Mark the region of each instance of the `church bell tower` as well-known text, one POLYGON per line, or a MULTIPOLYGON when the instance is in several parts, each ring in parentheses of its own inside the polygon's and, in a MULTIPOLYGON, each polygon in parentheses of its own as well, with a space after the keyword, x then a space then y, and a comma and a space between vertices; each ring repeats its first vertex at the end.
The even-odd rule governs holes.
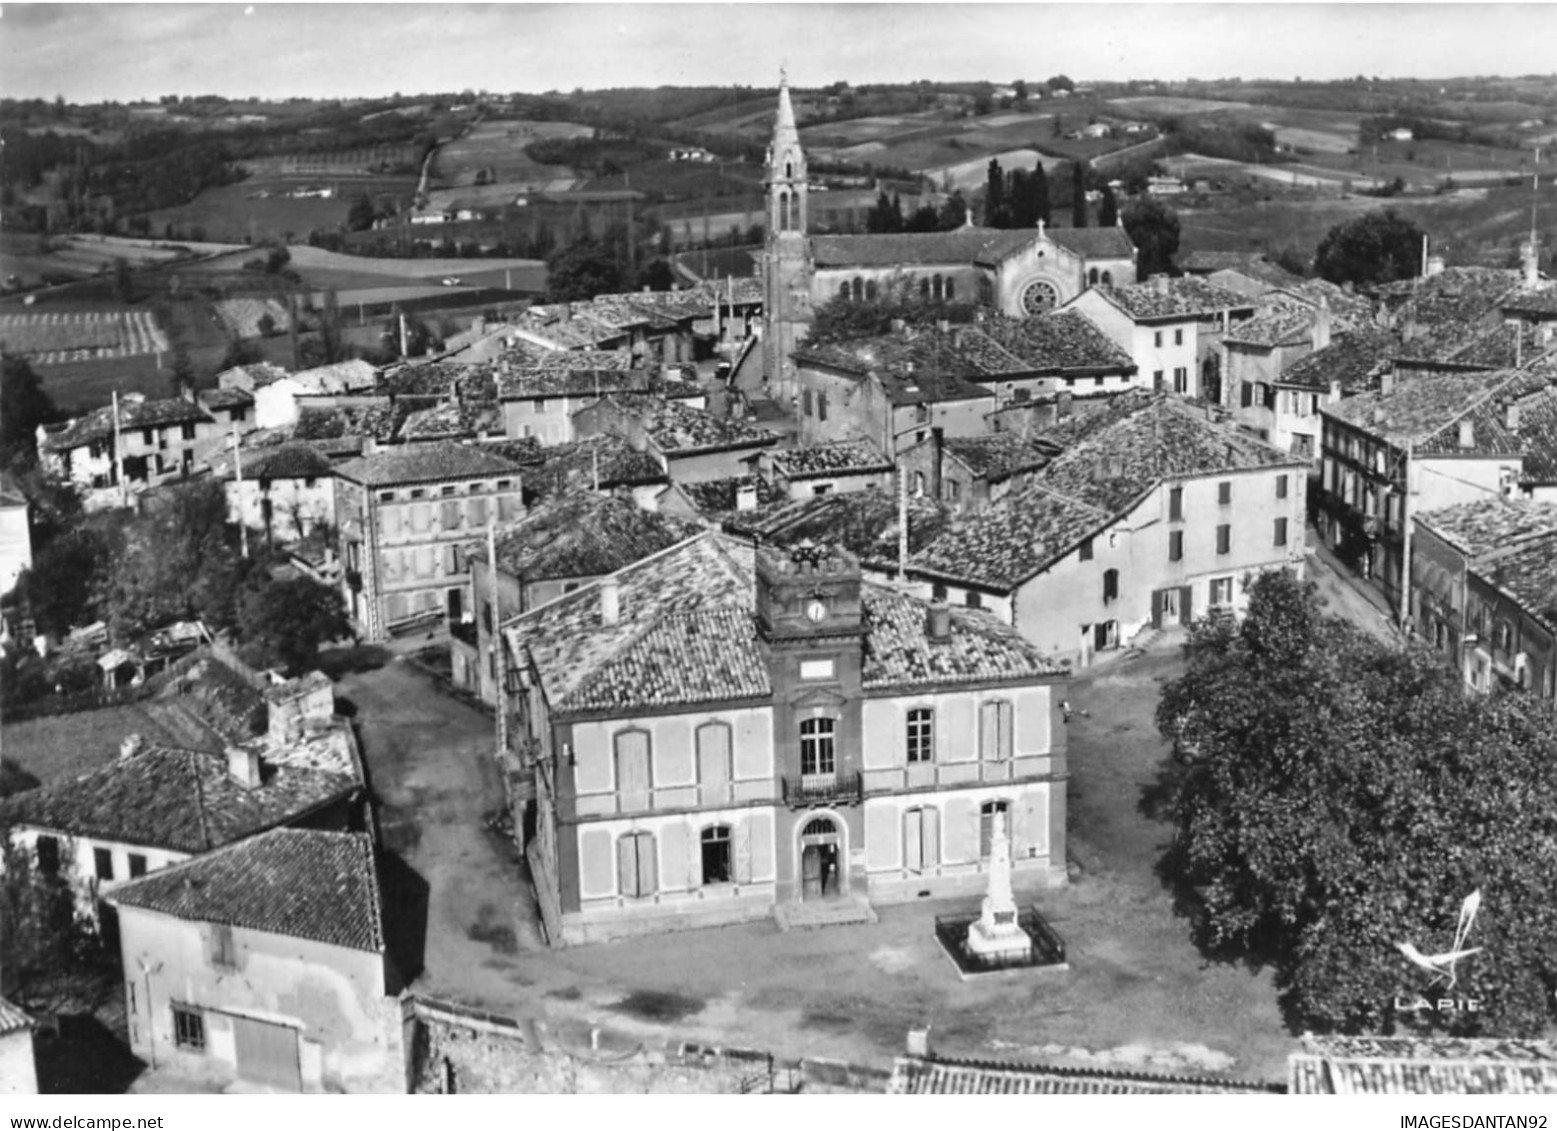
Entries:
POLYGON ((771 395, 782 404, 798 393, 790 355, 798 341, 804 337, 811 318, 808 225, 808 181, 805 156, 801 146, 787 80, 781 80, 773 137, 767 152, 765 182, 767 217, 763 261, 764 295, 763 373, 771 395))

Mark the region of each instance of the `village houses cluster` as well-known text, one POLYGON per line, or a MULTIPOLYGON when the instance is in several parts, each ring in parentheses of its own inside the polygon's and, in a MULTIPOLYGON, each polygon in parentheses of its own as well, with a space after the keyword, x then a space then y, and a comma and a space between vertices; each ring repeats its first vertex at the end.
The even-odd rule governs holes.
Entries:
MULTIPOLYGON (((868 920, 883 903, 983 890, 997 841, 1024 885, 1066 882, 1067 689, 1072 674, 1215 611, 1238 613, 1261 572, 1305 569, 1309 525, 1479 690, 1502 681, 1557 695, 1557 297, 1527 247, 1522 270, 1429 267, 1373 297, 1289 274, 1255 254, 1190 254, 1180 276, 1142 278, 1124 228, 957 229, 929 234, 812 235, 809 176, 787 89, 781 90, 767 165, 767 236, 757 275, 531 308, 508 322, 474 325, 437 356, 380 370, 356 361, 296 373, 245 365, 186 401, 130 398, 39 433, 44 467, 78 485, 91 506, 121 506, 194 475, 223 483, 231 517, 340 594, 365 642, 447 630, 453 683, 496 711, 496 753, 549 941, 561 946, 773 916, 783 925, 868 920), (925 314, 864 335, 812 337, 828 304, 872 302, 891 293, 918 300, 925 314), (972 303, 971 322, 938 312, 972 303)), ((134 1051, 303 1089, 381 1087, 402 1054, 372 804, 348 722, 337 716, 325 676, 255 682, 270 711, 267 731, 214 755, 125 739, 121 758, 79 780, 23 792, 0 804, 4 822, 45 869, 65 873, 116 917, 134 1051)), ((4 495, 1 584, 26 564, 10 518, 26 502, 4 495)))

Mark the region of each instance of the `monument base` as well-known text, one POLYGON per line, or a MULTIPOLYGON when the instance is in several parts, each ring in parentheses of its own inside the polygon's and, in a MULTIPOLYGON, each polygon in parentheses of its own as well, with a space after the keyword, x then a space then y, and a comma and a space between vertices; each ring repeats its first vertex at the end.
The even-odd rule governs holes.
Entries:
POLYGON ((969 926, 966 943, 969 954, 984 959, 1027 962, 1031 960, 1033 951, 1032 940, 1022 928, 1014 923, 991 928, 981 920, 969 926))

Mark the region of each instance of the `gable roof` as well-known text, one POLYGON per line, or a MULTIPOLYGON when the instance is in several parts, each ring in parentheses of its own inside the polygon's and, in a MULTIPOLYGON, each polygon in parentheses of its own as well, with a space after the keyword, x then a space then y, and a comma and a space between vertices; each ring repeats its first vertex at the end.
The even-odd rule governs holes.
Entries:
POLYGON ((944 330, 911 326, 894 333, 858 337, 840 341, 802 344, 792 354, 797 364, 814 363, 863 377, 871 372, 937 380, 970 379, 1021 372, 1029 368, 1023 360, 977 326, 960 326, 944 330))
POLYGON ((1135 249, 1124 229, 1118 225, 1111 227, 1092 227, 1084 228, 1047 226, 1044 230, 1051 241, 1083 258, 1093 259, 1110 258, 1133 259, 1135 249))
POLYGON ((1198 320, 1225 310, 1255 310, 1256 303, 1242 295, 1194 276, 1170 278, 1161 289, 1155 280, 1120 287, 1096 288, 1084 293, 1096 293, 1137 322, 1198 320))
POLYGON ((938 1056, 932 1059, 913 1057, 896 1057, 887 1090, 890 1094, 972 1094, 981 1095, 1036 1094, 1066 1095, 1139 1094, 1276 1093, 1281 1086, 1209 1076, 1170 1075, 1145 1072, 946 1058, 938 1056))
MULTIPOLYGON (((329 458, 310 444, 303 442, 288 442, 272 447, 239 450, 243 478, 250 480, 309 479, 328 477, 334 474, 335 466, 329 458)), ((213 467, 225 480, 237 477, 230 450, 211 460, 213 467)))
MULTIPOLYGON (((813 496, 747 512, 737 512, 725 518, 722 527, 731 534, 748 537, 765 545, 789 547, 805 542, 839 544, 868 568, 893 571, 897 565, 899 534, 899 502, 895 493, 883 491, 852 491, 813 496)), ((908 499, 908 548, 910 556, 934 541, 946 529, 951 517, 946 505, 924 496, 908 499)))
POLYGON ((1055 449, 1045 441, 1032 442, 1014 433, 1005 432, 971 437, 947 437, 942 441, 945 451, 964 463, 971 471, 992 483, 1001 482, 1017 474, 1042 468, 1047 465, 1055 454, 1055 449))
MULTIPOLYGON (((732 700, 762 700, 773 691, 756 627, 754 550, 708 531, 610 576, 618 591, 619 616, 614 624, 602 622, 599 580, 509 621, 504 630, 513 654, 530 658, 554 715, 628 711, 732 700)), ((869 689, 908 689, 936 684, 1045 677, 1062 673, 1015 630, 979 610, 951 610, 952 639, 940 644, 927 640, 926 603, 864 582, 862 685, 869 689)))
POLYGON ((1448 454, 1485 455, 1516 454, 1523 448, 1518 436, 1507 432, 1498 403, 1544 388, 1549 376, 1537 371, 1496 370, 1426 374, 1397 384, 1388 394, 1381 390, 1364 393, 1320 408, 1320 413, 1398 447, 1410 442, 1418 455, 1448 454), (1460 448, 1458 426, 1462 419, 1473 425, 1473 445, 1468 448, 1460 448))
POLYGON ((1018 229, 1006 230, 966 226, 944 232, 816 236, 810 239, 811 258, 817 268, 870 267, 888 267, 898 265, 963 265, 1003 256, 1038 239, 1038 229, 1018 229))
POLYGON ((1130 354, 1110 339, 1080 310, 1060 310, 1038 317, 1018 319, 1003 317, 988 318, 978 329, 1028 368, 1039 372, 1096 371, 1131 373, 1137 368, 1130 354))
MULTIPOLYGON (((125 399, 119 403, 119 427, 122 432, 190 423, 214 423, 214 419, 199 404, 179 398, 141 401, 125 399)), ((114 433, 114 410, 112 404, 96 409, 57 428, 47 428, 39 446, 46 451, 62 451, 111 440, 114 433)))
POLYGON ((370 953, 384 952, 383 901, 372 841, 368 834, 299 829, 276 829, 121 885, 104 897, 115 905, 144 909, 191 922, 220 924, 318 942, 370 953))
POLYGON ((526 498, 544 498, 576 487, 594 487, 597 481, 599 489, 667 483, 669 475, 650 452, 633 449, 625 438, 613 433, 602 433, 563 444, 541 445, 532 441, 499 441, 489 445, 500 454, 520 465, 526 498))
POLYGON ((774 445, 781 439, 780 434, 740 419, 724 418, 680 401, 644 395, 626 394, 601 398, 638 420, 658 448, 670 458, 702 452, 774 445))
POLYGON ((261 786, 247 790, 231 777, 224 755, 170 747, 151 747, 67 781, 30 790, 0 801, 0 819, 69 835, 198 854, 292 820, 353 793, 360 785, 353 773, 331 761, 321 768, 263 760, 261 786))
POLYGON ((776 471, 791 480, 802 480, 841 474, 858 474, 892 471, 893 465, 870 440, 854 439, 801 447, 773 452, 771 459, 776 471))
POLYGON ((1557 1046, 1548 1041, 1472 1038, 1349 1037, 1304 1035, 1302 1051, 1289 1057, 1289 1092, 1293 1094, 1414 1095, 1557 1094, 1557 1046))
MULTIPOLYGON (((590 491, 576 491, 562 495, 530 512, 522 521, 499 532, 495 540, 499 569, 526 582, 599 575, 613 572, 690 537, 699 529, 690 522, 645 510, 631 500, 598 495, 590 491)), ((486 562, 487 548, 484 543, 471 549, 469 557, 486 562)))
POLYGON ((1281 372, 1276 384, 1327 391, 1332 382, 1338 382, 1343 394, 1350 395, 1376 387, 1379 376, 1390 366, 1390 360, 1400 340, 1388 330, 1367 329, 1347 331, 1336 335, 1328 347, 1309 353, 1281 372))
POLYGON ((763 477, 754 474, 681 483, 677 485, 700 514, 711 520, 726 514, 737 513, 739 493, 744 487, 753 490, 758 510, 788 501, 787 497, 763 477))
POLYGON ((335 472, 338 477, 370 487, 503 475, 516 472, 517 465, 477 445, 446 442, 428 442, 391 446, 347 461, 337 466, 335 472))

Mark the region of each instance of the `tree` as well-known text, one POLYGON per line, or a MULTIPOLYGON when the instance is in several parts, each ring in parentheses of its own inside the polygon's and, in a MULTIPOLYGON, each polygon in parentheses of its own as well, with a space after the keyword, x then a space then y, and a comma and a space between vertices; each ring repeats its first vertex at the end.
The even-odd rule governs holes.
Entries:
POLYGON ((1015 97, 1015 102, 1019 105, 1025 105, 1029 99, 1029 91, 1028 84, 1022 79, 1018 79, 1013 82, 1012 86, 1015 97))
POLYGON ((625 282, 622 262, 612 247, 602 240, 585 236, 547 256, 548 299, 553 302, 588 300, 599 294, 621 292, 625 282))
POLYGON ((872 233, 892 233, 902 231, 904 224, 899 202, 894 198, 889 198, 884 190, 878 194, 877 202, 866 215, 866 231, 872 233))
POLYGON ((1009 215, 1005 199, 1006 191, 1006 179, 998 159, 991 158, 987 167, 985 210, 985 223, 987 227, 1001 228, 1009 226, 1009 215))
POLYGON ((1333 227, 1320 242, 1314 261, 1315 272, 1323 279, 1338 284, 1376 285, 1413 277, 1420 272, 1424 233, 1415 224, 1399 215, 1392 209, 1382 209, 1333 227))
MULTIPOLYGON (((182 340, 175 340, 173 345, 171 374, 169 383, 171 395, 175 397, 183 396, 189 390, 193 388, 195 377, 193 364, 186 345, 182 340)), ((224 369, 232 367, 224 365, 224 369)))
POLYGON ((1557 827, 1548 802, 1557 786, 1557 721, 1527 692, 1467 697, 1460 675, 1426 647, 1387 645, 1316 609, 1316 587, 1283 572, 1264 575, 1249 586, 1249 609, 1242 623, 1216 617, 1191 629, 1185 675, 1165 685, 1157 716, 1160 729, 1176 746, 1155 798, 1175 829, 1162 869, 1196 911, 1192 932, 1210 957, 1272 965, 1289 1025, 1324 1032, 1445 1032, 1457 1035, 1535 1036, 1554 1021, 1551 987, 1557 983, 1557 954, 1549 944, 1557 925, 1557 827), (1457 966, 1454 996, 1478 1000, 1478 1010, 1437 1010, 1420 999, 1446 996, 1397 949, 1405 941, 1430 954, 1448 950, 1465 899, 1480 892, 1472 956, 1457 966))
POLYGON ((968 212, 967 203, 960 188, 951 194, 943 205, 939 214, 938 225, 940 230, 952 230, 962 226, 967 222, 968 212))
POLYGON ((117 257, 113 260, 115 283, 115 293, 119 302, 127 304, 134 300, 134 287, 132 274, 128 261, 122 257, 117 257))
POLYGON ((1141 278, 1174 271, 1173 258, 1179 248, 1180 222, 1174 210, 1157 200, 1149 197, 1129 202, 1123 210, 1122 218, 1124 229, 1138 252, 1137 271, 1141 278))
POLYGON ((669 291, 675 289, 676 275, 668 260, 663 257, 656 257, 650 261, 640 273, 638 279, 639 288, 646 286, 653 291, 669 291))
POLYGON ((355 232, 371 229, 376 217, 376 211, 370 198, 363 192, 354 197, 349 207, 346 219, 346 226, 348 231, 355 232))
MULTIPOLYGON (((87 923, 78 915, 73 889, 63 876, 44 873, 31 850, 13 843, 10 829, 0 828, 0 936, 0 952, 6 956, 0 995, 22 1001, 46 1001, 47 987, 76 963, 96 950, 95 939, 87 923)), ((61 844, 60 854, 63 861, 69 846, 61 844)))
POLYGON ((306 578, 270 582, 246 591, 240 601, 237 626, 240 637, 256 654, 262 665, 283 667, 289 674, 300 674, 314 667, 322 644, 350 635, 350 626, 340 591, 306 578))
POLYGON ((1098 222, 1100 227, 1107 228, 1116 226, 1119 218, 1118 205, 1112 187, 1105 185, 1103 189, 1098 222))
POLYGON ((1058 90, 1073 91, 1075 86, 1074 82, 1067 76, 1062 73, 1048 79, 1045 84, 1049 90, 1053 91, 1058 90))
POLYGON ((103 577, 111 570, 113 559, 111 544, 92 527, 79 527, 60 534, 35 553, 33 563, 18 576, 15 595, 42 632, 61 635, 93 619, 93 596, 103 577))
POLYGON ((1086 192, 1086 171, 1084 162, 1078 161, 1072 164, 1072 195, 1073 227, 1082 228, 1087 227, 1088 215, 1086 192))
POLYGON ((17 462, 30 465, 36 458, 37 425, 58 419, 59 412, 38 376, 24 358, 5 355, 0 362, 0 429, 0 465, 9 466, 17 462))

